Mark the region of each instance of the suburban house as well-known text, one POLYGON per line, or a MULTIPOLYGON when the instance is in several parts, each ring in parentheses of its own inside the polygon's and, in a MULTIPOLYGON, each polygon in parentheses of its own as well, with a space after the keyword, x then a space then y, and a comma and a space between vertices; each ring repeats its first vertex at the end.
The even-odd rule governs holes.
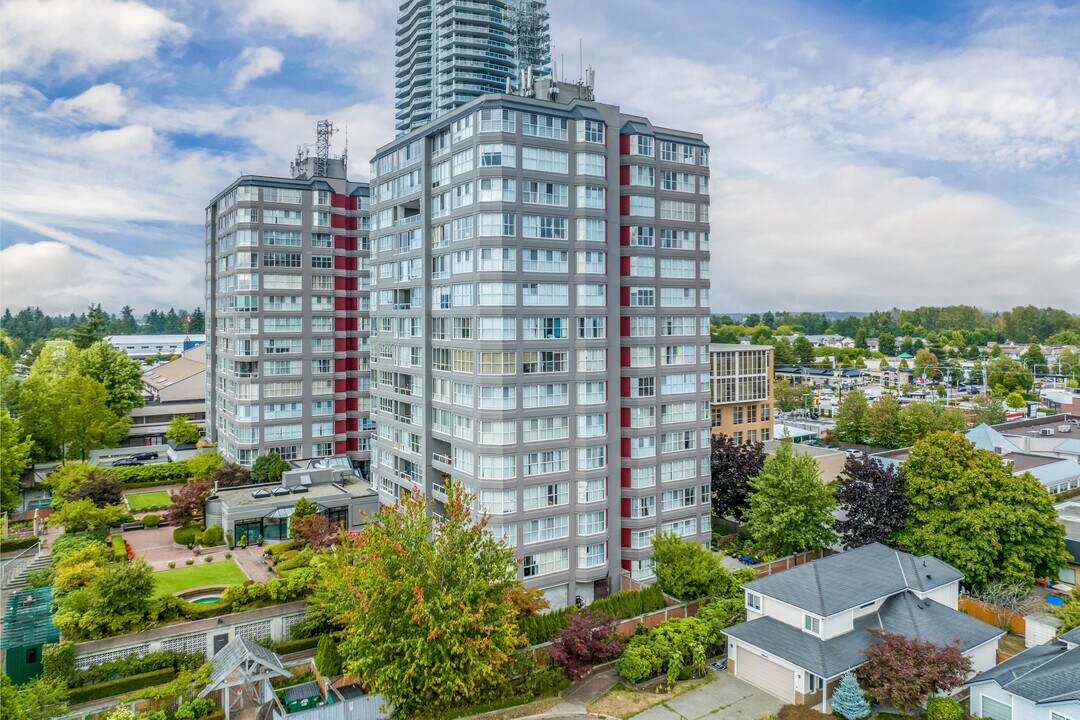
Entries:
POLYGON ((874 628, 943 645, 956 641, 978 673, 995 666, 997 641, 1005 632, 957 610, 961 572, 932 556, 917 557, 876 543, 814 561, 743 585, 748 620, 725 631, 729 641, 727 671, 789 703, 812 703, 829 713, 831 696, 842 675, 864 663, 864 650, 878 641, 867 630, 874 628))
POLYGON ((995 720, 1069 720, 1080 715, 1080 627, 1066 633, 1048 644, 1032 647, 973 677, 967 684, 970 689, 970 714, 995 720))

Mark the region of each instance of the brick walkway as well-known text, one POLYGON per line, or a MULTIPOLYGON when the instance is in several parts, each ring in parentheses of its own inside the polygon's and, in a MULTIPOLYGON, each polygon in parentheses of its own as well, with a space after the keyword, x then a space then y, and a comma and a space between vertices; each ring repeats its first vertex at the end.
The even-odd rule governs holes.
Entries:
POLYGON ((277 575, 271 573, 263 557, 263 548, 255 546, 243 549, 237 548, 233 551, 234 558, 248 577, 259 584, 277 575))

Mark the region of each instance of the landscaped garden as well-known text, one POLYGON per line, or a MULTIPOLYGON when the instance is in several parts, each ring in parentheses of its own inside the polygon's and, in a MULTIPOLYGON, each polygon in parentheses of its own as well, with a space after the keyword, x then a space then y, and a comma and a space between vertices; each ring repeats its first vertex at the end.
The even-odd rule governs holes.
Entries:
POLYGON ((154 597, 161 597, 194 588, 208 586, 224 586, 242 584, 248 579, 238 565, 231 559, 215 561, 208 563, 204 561, 214 556, 193 558, 196 562, 190 566, 180 567, 154 573, 155 585, 154 597))
POLYGON ((137 512, 153 510, 159 510, 167 508, 172 504, 168 493, 164 491, 153 491, 143 493, 129 494, 126 499, 132 512, 137 512))

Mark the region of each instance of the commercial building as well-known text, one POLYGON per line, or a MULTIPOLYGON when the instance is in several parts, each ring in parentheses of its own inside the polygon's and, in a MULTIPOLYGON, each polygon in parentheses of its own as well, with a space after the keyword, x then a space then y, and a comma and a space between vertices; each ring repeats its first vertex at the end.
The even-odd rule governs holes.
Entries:
POLYGON ((713 435, 726 435, 739 443, 771 440, 774 428, 772 416, 773 356, 772 345, 715 344, 710 345, 711 388, 710 411, 713 435))
POLYGON ((675 532, 692 541, 707 542, 710 534, 709 465, 708 149, 700 135, 653 126, 648 120, 591 100, 591 87, 542 81, 529 96, 490 95, 463 106, 378 150, 372 164, 372 414, 378 426, 372 452, 371 481, 386 503, 417 487, 444 501, 447 481, 460 483, 477 496, 477 508, 491 514, 491 529, 518 549, 525 584, 544 589, 553 608, 618 590, 622 569, 641 579, 652 577, 651 538, 658 532, 675 532))
POLYGON ((550 63, 550 41, 546 0, 490 0, 481 4, 467 0, 404 0, 400 6, 396 37, 395 121, 398 132, 402 134, 417 128, 485 94, 515 91, 530 77, 540 78, 550 63))
POLYGON ((169 335, 111 335, 104 338, 112 347, 122 350, 130 357, 134 359, 145 360, 156 357, 169 357, 180 354, 205 342, 207 337, 203 334, 173 334, 169 335))
POLYGON ((291 178, 243 175, 218 194, 206 209, 207 363, 206 399, 207 433, 227 460, 249 465, 261 454, 273 451, 289 460, 348 455, 363 472, 369 458, 368 335, 368 185, 347 180, 344 159, 328 157, 329 123, 320 123, 321 154, 296 159, 291 178))
POLYGON ((142 377, 145 405, 131 410, 132 425, 122 447, 164 444, 164 435, 174 417, 184 417, 201 428, 205 428, 206 408, 206 344, 201 344, 183 352, 176 360, 156 365, 144 372, 142 377))

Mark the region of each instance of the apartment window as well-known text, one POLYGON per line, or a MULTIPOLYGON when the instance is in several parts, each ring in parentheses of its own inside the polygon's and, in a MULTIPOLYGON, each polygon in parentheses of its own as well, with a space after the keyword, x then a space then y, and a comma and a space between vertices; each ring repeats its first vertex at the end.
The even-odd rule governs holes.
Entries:
POLYGON ((656 482, 655 466, 631 468, 631 482, 630 487, 636 489, 654 487, 656 482))
POLYGON ((694 459, 685 459, 681 460, 667 461, 661 464, 661 482, 665 483, 691 479, 695 477, 699 470, 697 463, 694 459))
MULTIPOLYGON (((263 221, 268 224, 298 225, 302 225, 302 213, 299 211, 274 209, 265 209, 263 212, 263 221)), ((250 211, 250 216, 241 218, 238 222, 257 222, 257 211, 255 208, 247 209, 245 207, 244 211, 250 211)))
POLYGON ((576 239, 580 242, 584 241, 601 242, 606 242, 606 220, 602 219, 586 218, 577 218, 577 224, 576 239))
POLYGON ((629 167, 629 185, 634 186, 654 187, 655 183, 655 171, 653 167, 647 166, 633 165, 629 167))
POLYGON ((745 596, 745 605, 748 610, 751 610, 759 613, 762 612, 762 599, 761 595, 752 592, 746 591, 745 596))
POLYGON ((333 256, 327 255, 311 255, 311 267, 315 269, 333 269, 333 256))
POLYGON ((474 199, 472 182, 466 182, 453 187, 452 208, 461 208, 472 204, 474 199))
POLYGON ((541 339, 567 339, 567 318, 555 317, 527 317, 522 319, 522 338, 526 340, 541 339))
MULTIPOLYGON (((576 268, 578 273, 587 274, 603 274, 607 273, 606 253, 601 251, 576 251, 576 268)), ((606 293, 604 293, 605 301, 599 304, 605 304, 606 300, 606 293)), ((606 288, 606 286, 591 286, 593 287, 606 288)))
POLYGON ((297 231, 275 231, 267 230, 263 232, 263 242, 265 245, 299 247, 301 246, 301 233, 297 231))
POLYGON ((579 438, 585 438, 600 437, 606 435, 607 431, 607 421, 606 414, 602 413, 582 415, 577 416, 577 434, 579 438))
POLYGON ((655 277, 655 257, 649 256, 629 256, 629 276, 634 277, 655 277))
POLYGON ((480 421, 477 442, 482 445, 511 445, 517 442, 517 424, 512 421, 480 421))
POLYGON ((568 286, 564 283, 523 283, 522 288, 522 306, 551 306, 566 307, 568 303, 568 286))
POLYGON ((453 339, 457 340, 468 339, 472 339, 473 335, 472 328, 472 318, 464 317, 455 317, 453 320, 453 339))
POLYGON ((576 174, 581 175, 602 177, 606 177, 606 161, 604 156, 599 154, 593 153, 578 152, 576 155, 576 174))
POLYGON ((477 217, 477 235, 482 237, 515 236, 515 215, 512 213, 480 213, 477 217))
POLYGON ((606 531, 607 526, 606 517, 606 511, 601 510, 577 514, 577 535, 584 536, 598 534, 606 531))
POLYGON ((602 501, 607 498, 607 478, 597 478, 595 479, 578 481, 577 486, 578 492, 577 503, 589 503, 602 501))
POLYGON ((648 196, 639 196, 631 195, 629 198, 629 216, 646 217, 652 218, 656 216, 655 198, 648 196))
POLYGON ((695 289, 691 288, 661 288, 661 306, 666 307, 694 307, 697 303, 697 293, 695 289))
POLYGON ((472 374, 474 370, 474 355, 473 351, 463 350, 453 350, 453 371, 458 372, 472 374))
POLYGON ((479 340, 512 340, 516 339, 516 319, 509 317, 481 317, 479 320, 479 340))
POLYGON ((577 198, 577 208, 606 209, 606 189, 601 186, 577 186, 576 190, 577 198))
POLYGON ((661 376, 661 395, 688 393, 696 392, 697 388, 697 377, 691 373, 681 373, 677 374, 666 374, 661 376))
POLYGON ((452 143, 456 143, 473 136, 474 128, 473 116, 469 115, 458 120, 453 123, 451 139, 452 143))
POLYGON ((535 519, 523 523, 522 532, 522 543, 525 545, 565 538, 569 536, 569 516, 565 515, 535 519))
POLYGON ((478 251, 479 257, 478 271, 494 271, 508 272, 516 270, 516 251, 512 248, 482 248, 478 251))
POLYGON ((576 305, 580 307, 606 306, 607 296, 606 290, 608 286, 601 284, 590 284, 580 284, 576 285, 577 293, 576 305))
POLYGON ((498 455, 494 456, 486 455, 480 455, 478 465, 479 469, 477 477, 483 479, 488 479, 503 480, 515 478, 517 474, 516 467, 517 456, 512 455, 498 455))
POLYGON ((602 445, 585 448, 579 448, 577 451, 577 469, 584 471, 607 468, 607 445, 602 445))
POLYGON ((333 360, 330 358, 323 358, 319 359, 311 360, 311 370, 313 374, 323 374, 333 372, 334 368, 333 360))
POLYGON ((630 347, 630 367, 636 368, 645 367, 655 367, 656 363, 655 352, 655 346, 630 347))
POLYGON ((630 135, 630 151, 632 155, 636 155, 650 157, 654 156, 654 140, 651 136, 637 135, 630 135))
POLYGON ((568 218, 562 217, 523 215, 522 220, 522 237, 526 238, 568 240, 568 218))
POLYGON ((503 386, 481 386, 480 389, 479 409, 484 409, 507 410, 515 409, 517 405, 516 388, 503 386))
POLYGON ((522 169, 564 174, 568 174, 568 152, 550 149, 524 146, 522 150, 522 169))
POLYGON ((647 316, 635 316, 630 318, 630 336, 635 338, 646 337, 654 337, 656 333, 656 318, 647 316))
POLYGON ((516 167, 516 147, 511 144, 481 144, 477 146, 477 160, 480 167, 493 167, 497 166, 510 167, 516 167))
POLYGON ((451 177, 451 165, 449 161, 445 161, 434 165, 431 169, 431 187, 436 188, 448 183, 451 177))
POLYGON ((537 385, 527 385, 522 388, 523 408, 551 407, 568 405, 568 383, 552 383, 537 385))
POLYGON ((263 267, 301 268, 301 257, 300 253, 275 252, 263 252, 263 267))
POLYGON ((684 488, 681 489, 666 491, 662 495, 662 507, 664 511, 671 511, 691 507, 696 505, 696 488, 684 488))
POLYGON ((524 249, 523 254, 523 272, 565 273, 568 271, 568 252, 559 250, 524 249))
POLYGON ((522 131, 524 135, 562 140, 568 140, 567 119, 530 113, 522 113, 522 131))
POLYGON ((651 397, 655 396, 655 377, 638 377, 636 378, 631 378, 631 397, 651 397))
POLYGON ((655 517, 656 512, 655 507, 655 496, 649 496, 640 498, 631 498, 631 518, 640 518, 655 517))
POLYGON ((565 439, 569 437, 569 418, 565 416, 558 417, 534 418, 522 420, 523 436, 523 442, 533 442, 549 440, 565 439))
POLYGON ((656 440, 654 436, 644 436, 646 437, 631 438, 631 458, 638 459, 655 457, 656 451, 656 440))
POLYGON ((669 171, 664 171, 663 174, 662 186, 664 190, 691 193, 695 193, 695 177, 692 173, 669 171))
POLYGON ((569 566, 569 548, 560 548, 530 555, 525 555, 523 559, 523 577, 528 578, 537 577, 567 570, 569 566))
POLYGON ((512 306, 516 305, 516 285, 513 283, 480 283, 477 285, 478 303, 479 306, 512 306))
POLYGON ((652 547, 652 542, 656 532, 655 528, 645 529, 647 530, 631 531, 631 548, 636 549, 644 549, 652 547))
POLYGON ((523 509, 527 511, 548 507, 553 507, 567 504, 569 500, 569 484, 564 482, 527 487, 523 488, 523 509))
POLYGON ((697 217, 697 213, 695 204, 691 202, 687 202, 670 200, 662 200, 660 214, 661 219, 685 222, 691 222, 695 221, 697 217))
POLYGON ((655 245, 655 228, 644 226, 630 226, 629 230, 631 246, 652 247, 655 245))
POLYGON ((603 339, 607 337, 606 328, 607 318, 603 316, 599 316, 593 317, 587 316, 577 318, 578 332, 578 338, 583 339, 603 339))
POLYGON ((522 203, 564 207, 568 206, 568 185, 564 183, 559 183, 536 181, 523 181, 522 203))
POLYGON ((478 181, 479 187, 479 202, 514 202, 516 199, 516 180, 509 178, 484 178, 478 181))
POLYGON ((486 109, 480 111, 479 132, 509 132, 511 133, 515 131, 515 114, 512 110, 498 109, 486 109))
POLYGON ((607 368, 607 358, 606 351, 602 349, 590 349, 586 350, 577 350, 577 372, 586 372, 605 371, 607 368))
POLYGON ((297 418, 302 417, 303 409, 302 403, 296 402, 291 403, 268 403, 263 406, 263 417, 267 420, 297 418))
POLYGON ((516 352, 480 352, 480 374, 485 375, 514 375, 516 372, 516 352))
POLYGON ((655 306, 655 288, 631 287, 629 293, 630 307, 651 307, 655 306))
POLYGON ((673 533, 682 537, 691 536, 698 533, 699 524, 696 518, 693 517, 665 523, 661 526, 661 530, 664 534, 673 533))
POLYGON ((576 122, 577 128, 577 138, 578 142, 587 142, 603 144, 605 141, 605 126, 603 122, 591 120, 580 120, 576 122))
POLYGON ((582 405, 587 405, 602 404, 606 402, 607 396, 607 385, 606 381, 577 382, 577 402, 582 405))
POLYGON ((456 176, 473 170, 474 165, 472 149, 470 149, 454 154, 451 159, 452 169, 452 174, 456 176))
POLYGON ((661 160, 676 162, 687 164, 694 164, 694 151, 693 146, 675 142, 665 141, 661 141, 661 160))
POLYGON ((568 368, 567 353, 563 351, 537 351, 523 353, 523 363, 522 370, 524 374, 543 373, 553 373, 566 372, 568 368))
POLYGON ((631 417, 630 428, 643 428, 654 427, 656 423, 655 407, 639 407, 637 408, 631 408, 631 417))

